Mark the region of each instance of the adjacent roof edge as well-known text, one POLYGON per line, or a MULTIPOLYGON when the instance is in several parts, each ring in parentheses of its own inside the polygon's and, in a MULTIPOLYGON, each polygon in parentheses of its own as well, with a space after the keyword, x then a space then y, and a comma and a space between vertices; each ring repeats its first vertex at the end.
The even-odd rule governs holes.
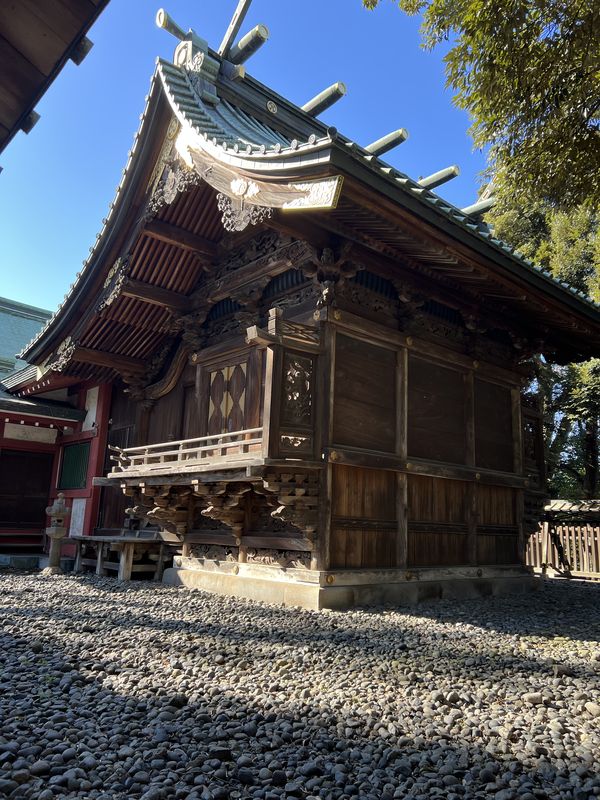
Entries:
POLYGON ((84 410, 55 405, 42 399, 24 399, 5 394, 0 388, 0 412, 14 413, 31 416, 35 416, 48 417, 52 419, 66 420, 75 422, 82 421, 86 415, 86 411, 84 410))

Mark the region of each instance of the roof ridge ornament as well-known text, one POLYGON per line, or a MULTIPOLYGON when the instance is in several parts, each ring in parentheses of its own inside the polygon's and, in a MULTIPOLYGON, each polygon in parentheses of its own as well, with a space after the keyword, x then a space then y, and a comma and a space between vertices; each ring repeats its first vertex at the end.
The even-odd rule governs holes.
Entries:
POLYGON ((229 55, 230 50, 243 22, 253 0, 239 0, 235 11, 220 46, 218 50, 219 55, 230 60, 229 55))
POLYGON ((409 138, 409 133, 404 127, 391 132, 377 140, 366 146, 365 149, 369 153, 378 157, 382 155, 401 144, 409 138))
POLYGON ((242 37, 229 51, 228 60, 236 66, 241 64, 253 55, 269 38, 269 29, 263 24, 258 24, 249 32, 242 37))
POLYGON ((419 186, 430 190, 436 188, 441 185, 456 177, 460 174, 460 169, 457 165, 453 165, 438 171, 426 177, 422 177, 418 181, 419 186))
POLYGON ((301 107, 303 111, 315 117, 325 111, 346 94, 347 90, 346 85, 342 82, 338 81, 325 89, 301 107))
POLYGON ((201 99, 214 103, 218 102, 215 86, 220 67, 220 63, 209 55, 208 43, 196 34, 194 30, 190 28, 187 33, 176 23, 164 9, 157 11, 156 20, 157 26, 164 29, 180 41, 174 53, 173 63, 178 67, 185 70, 192 86, 201 99))

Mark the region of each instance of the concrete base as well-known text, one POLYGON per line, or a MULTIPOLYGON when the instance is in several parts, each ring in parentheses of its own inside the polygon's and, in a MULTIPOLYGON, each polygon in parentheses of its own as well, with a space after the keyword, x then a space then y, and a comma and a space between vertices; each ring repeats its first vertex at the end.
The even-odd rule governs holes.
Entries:
POLYGON ((307 571, 304 580, 289 576, 284 570, 266 570, 262 576, 259 568, 240 564, 238 571, 226 570, 181 568, 176 566, 165 571, 162 582, 171 585, 200 589, 218 594, 244 598, 283 606, 297 606, 313 610, 377 606, 387 604, 404 606, 435 599, 466 599, 533 591, 540 587, 541 581, 523 568, 483 568, 468 570, 464 568, 437 570, 412 570, 409 578, 400 578, 397 570, 382 570, 377 573, 362 571, 323 573, 307 571))
POLYGON ((0 554, 0 568, 6 568, 24 571, 37 570, 39 567, 40 554, 12 554, 0 554))

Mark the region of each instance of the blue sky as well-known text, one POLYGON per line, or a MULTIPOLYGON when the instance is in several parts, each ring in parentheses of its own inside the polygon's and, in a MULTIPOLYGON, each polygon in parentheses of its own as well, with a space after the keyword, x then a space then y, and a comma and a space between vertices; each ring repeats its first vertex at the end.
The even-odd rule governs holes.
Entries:
MULTIPOLYGON (((63 297, 93 243, 112 200, 137 128, 157 56, 171 59, 177 42, 153 22, 161 0, 112 0, 89 34, 95 45, 79 68, 69 62, 37 107, 42 119, 28 136, 19 133, 0 157, 0 296, 54 310, 63 297)), ((245 64, 251 75, 300 105, 338 79, 346 83, 348 94, 320 118, 363 146, 398 127, 408 128, 410 139, 384 158, 415 179, 456 163, 462 168, 460 177, 440 188, 439 193, 461 207, 475 201, 485 158, 472 150, 467 115, 453 106, 451 92, 445 89, 443 51, 427 52, 420 48, 419 20, 402 14, 391 0, 385 0, 375 12, 365 11, 360 0, 254 0, 242 29, 243 34, 259 22, 268 25, 271 39, 245 64)), ((166 9, 183 29, 192 28, 217 49, 238 0, 164 0, 166 9)))

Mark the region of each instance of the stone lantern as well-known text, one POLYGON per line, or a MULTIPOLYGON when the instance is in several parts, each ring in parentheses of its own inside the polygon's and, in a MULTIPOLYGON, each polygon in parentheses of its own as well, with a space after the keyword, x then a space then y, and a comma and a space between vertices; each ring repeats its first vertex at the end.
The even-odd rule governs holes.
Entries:
POLYGON ((60 566, 61 546, 62 540, 67 536, 67 529, 66 524, 71 511, 66 505, 63 493, 59 493, 53 504, 46 508, 46 513, 50 518, 51 524, 46 529, 46 533, 50 540, 49 562, 47 567, 42 572, 43 575, 50 575, 61 574, 62 570, 60 566))

